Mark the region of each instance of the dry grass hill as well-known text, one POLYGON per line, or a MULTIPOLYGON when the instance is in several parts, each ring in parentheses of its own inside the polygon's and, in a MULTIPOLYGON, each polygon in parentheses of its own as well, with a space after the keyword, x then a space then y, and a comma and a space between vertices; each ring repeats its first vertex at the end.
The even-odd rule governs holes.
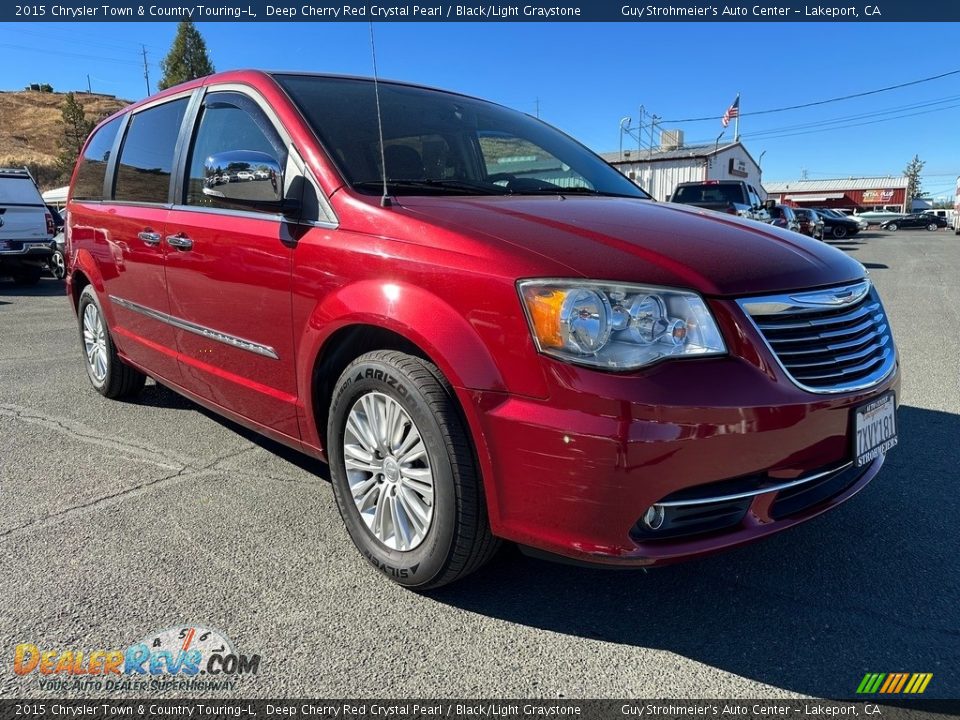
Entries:
MULTIPOLYGON (((57 162, 63 130, 61 110, 65 93, 48 93, 33 91, 0 91, 0 167, 29 167, 43 190, 63 182, 57 167, 57 162)), ((76 92, 75 96, 84 109, 88 119, 98 120, 127 105, 129 101, 107 95, 76 92)))

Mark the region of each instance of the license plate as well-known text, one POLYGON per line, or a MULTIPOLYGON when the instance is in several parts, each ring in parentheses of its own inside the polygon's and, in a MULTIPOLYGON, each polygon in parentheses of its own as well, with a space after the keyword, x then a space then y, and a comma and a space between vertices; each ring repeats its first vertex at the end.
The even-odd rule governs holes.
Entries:
POLYGON ((896 446, 898 440, 897 436, 895 402, 893 394, 887 394, 855 409, 854 414, 854 431, 855 463, 858 468, 867 464, 896 446))

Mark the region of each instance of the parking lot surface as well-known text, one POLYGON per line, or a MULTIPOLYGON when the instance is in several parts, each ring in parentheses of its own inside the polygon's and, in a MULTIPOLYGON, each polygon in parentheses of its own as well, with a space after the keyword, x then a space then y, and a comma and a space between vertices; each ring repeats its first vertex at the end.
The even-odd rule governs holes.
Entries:
POLYGON ((868 266, 886 304, 904 364, 898 444, 877 480, 842 507, 796 529, 734 552, 650 572, 579 569, 526 558, 510 546, 481 572, 454 586, 422 596, 396 587, 375 573, 356 553, 341 524, 324 466, 241 430, 152 382, 135 402, 105 401, 90 386, 83 368, 75 320, 58 280, 27 289, 0 282, 0 696, 63 696, 39 689, 36 673, 22 678, 13 673, 14 646, 27 641, 49 649, 123 648, 162 628, 192 623, 222 630, 241 652, 261 655, 260 673, 244 676, 230 696, 291 697, 720 697, 851 696, 866 672, 933 672, 927 697, 960 697, 960 535, 957 531, 960 416, 960 239, 949 232, 873 232, 834 244, 868 266))

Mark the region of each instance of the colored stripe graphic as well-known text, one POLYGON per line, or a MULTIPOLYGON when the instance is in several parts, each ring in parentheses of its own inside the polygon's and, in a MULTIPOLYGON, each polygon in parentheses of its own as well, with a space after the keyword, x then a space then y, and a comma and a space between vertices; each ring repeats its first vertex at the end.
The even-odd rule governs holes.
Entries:
POLYGON ((856 694, 923 694, 933 677, 933 673, 867 673, 863 678, 857 688, 856 694))

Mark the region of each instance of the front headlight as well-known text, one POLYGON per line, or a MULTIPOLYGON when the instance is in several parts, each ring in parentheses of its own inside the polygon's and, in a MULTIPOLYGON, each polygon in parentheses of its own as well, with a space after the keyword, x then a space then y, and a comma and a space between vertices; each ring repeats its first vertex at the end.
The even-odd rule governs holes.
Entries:
POLYGON ((701 297, 694 292, 636 285, 573 280, 524 280, 517 284, 533 337, 540 352, 573 363, 614 370, 636 369, 670 358, 724 354, 726 349, 717 325, 701 297))

